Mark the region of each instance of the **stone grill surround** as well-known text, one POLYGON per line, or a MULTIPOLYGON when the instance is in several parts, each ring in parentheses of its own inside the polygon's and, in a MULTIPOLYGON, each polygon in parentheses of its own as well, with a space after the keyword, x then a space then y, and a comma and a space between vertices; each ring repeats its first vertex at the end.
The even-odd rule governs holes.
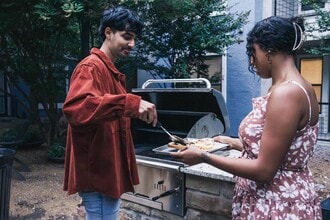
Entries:
MULTIPOLYGON (((182 167, 179 171, 186 174, 186 212, 185 216, 179 216, 166 212, 154 209, 127 201, 123 200, 119 214, 119 220, 180 220, 184 219, 189 220, 193 219, 194 220, 231 220, 231 213, 233 193, 235 183, 233 175, 204 163, 203 163, 192 166, 182 167)), ((230 150, 228 157, 237 157, 241 152, 230 150)), ((218 151, 217 154, 222 154, 224 151, 218 151)))

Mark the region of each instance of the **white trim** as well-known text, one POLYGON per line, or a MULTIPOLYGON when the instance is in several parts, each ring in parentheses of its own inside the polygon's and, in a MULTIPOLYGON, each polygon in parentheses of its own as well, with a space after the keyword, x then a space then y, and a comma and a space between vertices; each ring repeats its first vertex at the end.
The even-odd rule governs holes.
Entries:
POLYGON ((221 92, 223 95, 225 102, 227 101, 227 50, 228 48, 223 51, 225 51, 223 55, 221 56, 222 58, 222 68, 221 75, 222 73, 221 82, 221 86, 222 90, 221 92))
MULTIPOLYGON (((64 103, 57 103, 57 109, 62 109, 64 103)), ((38 103, 38 110, 43 110, 44 108, 42 104, 40 103, 38 103)))

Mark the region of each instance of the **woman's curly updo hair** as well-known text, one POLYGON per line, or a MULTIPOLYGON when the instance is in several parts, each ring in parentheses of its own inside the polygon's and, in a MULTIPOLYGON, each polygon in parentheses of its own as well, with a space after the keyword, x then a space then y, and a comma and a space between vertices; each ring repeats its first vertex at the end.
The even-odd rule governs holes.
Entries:
POLYGON ((102 40, 103 41, 105 40, 105 36, 104 32, 107 26, 108 27, 109 27, 115 31, 129 31, 134 33, 139 36, 142 32, 143 25, 138 15, 134 12, 122 6, 118 6, 120 7, 117 7, 105 10, 102 15, 100 20, 100 24, 98 32, 99 32, 99 36, 102 40))
POLYGON ((248 33, 247 38, 246 52, 248 56, 249 60, 249 70, 254 73, 253 65, 250 61, 251 57, 255 60, 255 52, 253 48, 254 43, 258 44, 264 51, 281 52, 289 55, 293 55, 296 50, 300 47, 303 40, 303 33, 305 29, 304 24, 303 18, 299 17, 287 18, 281 17, 271 16, 256 23, 252 30, 248 33))

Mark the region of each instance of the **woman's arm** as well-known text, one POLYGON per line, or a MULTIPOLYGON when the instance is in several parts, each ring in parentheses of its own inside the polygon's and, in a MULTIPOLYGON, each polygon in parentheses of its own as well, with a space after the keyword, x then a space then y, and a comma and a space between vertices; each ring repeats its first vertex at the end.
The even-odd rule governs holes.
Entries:
POLYGON ((194 164, 202 162, 206 162, 218 168, 236 175, 256 181, 265 183, 271 181, 284 160, 298 129, 299 124, 305 114, 308 114, 308 104, 306 100, 306 97, 298 87, 286 86, 281 86, 281 89, 274 90, 268 101, 264 128, 260 142, 260 150, 257 159, 234 158, 230 158, 208 153, 204 153, 201 151, 192 147, 189 147, 185 150, 171 154, 176 158, 181 161, 188 164, 194 164))

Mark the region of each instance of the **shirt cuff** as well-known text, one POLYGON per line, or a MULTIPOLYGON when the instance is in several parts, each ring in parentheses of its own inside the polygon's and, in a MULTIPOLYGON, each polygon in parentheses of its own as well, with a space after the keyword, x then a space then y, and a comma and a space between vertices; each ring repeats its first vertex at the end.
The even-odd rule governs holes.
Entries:
POLYGON ((138 117, 139 113, 139 109, 141 98, 140 96, 135 95, 131 94, 127 94, 126 101, 125 105, 124 116, 128 117, 132 117, 134 118, 138 117))

